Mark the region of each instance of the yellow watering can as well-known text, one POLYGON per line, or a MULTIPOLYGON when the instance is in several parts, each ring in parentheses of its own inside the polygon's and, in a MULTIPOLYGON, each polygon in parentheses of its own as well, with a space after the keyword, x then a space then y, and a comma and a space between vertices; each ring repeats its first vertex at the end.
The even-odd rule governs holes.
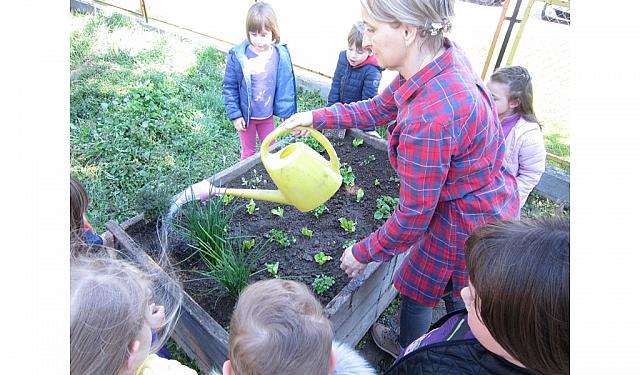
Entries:
POLYGON ((325 148, 330 158, 329 162, 306 144, 299 142, 288 145, 276 153, 269 153, 269 146, 272 140, 290 130, 280 127, 270 133, 262 142, 260 152, 262 163, 279 190, 241 189, 215 187, 207 179, 193 185, 178 195, 177 199, 173 203, 169 212, 169 219, 173 216, 182 204, 199 198, 202 202, 215 195, 230 195, 244 198, 261 200, 292 205, 302 212, 310 211, 320 206, 333 196, 342 184, 337 154, 329 141, 321 132, 311 128, 304 128, 325 148))

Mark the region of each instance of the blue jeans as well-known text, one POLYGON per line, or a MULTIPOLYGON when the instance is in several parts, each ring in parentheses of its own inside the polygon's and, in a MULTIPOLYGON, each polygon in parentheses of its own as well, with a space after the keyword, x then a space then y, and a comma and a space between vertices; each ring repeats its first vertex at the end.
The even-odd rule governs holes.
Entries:
MULTIPOLYGON (((403 349, 415 340, 427 332, 431 325, 433 308, 423 305, 411 298, 403 295, 400 310, 400 326, 399 343, 403 349)), ((442 298, 445 302, 447 313, 464 308, 464 303, 461 298, 453 296, 452 289, 452 281, 450 279, 446 287, 442 298)))

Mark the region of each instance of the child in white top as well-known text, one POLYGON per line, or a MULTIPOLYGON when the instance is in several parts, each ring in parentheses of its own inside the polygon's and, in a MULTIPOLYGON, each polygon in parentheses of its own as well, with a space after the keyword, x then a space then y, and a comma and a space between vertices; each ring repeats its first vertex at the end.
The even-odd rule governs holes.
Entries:
POLYGON ((518 66, 506 66, 493 73, 487 85, 492 94, 505 137, 505 168, 516 178, 520 200, 520 209, 524 206, 528 196, 539 181, 544 172, 546 153, 541 127, 535 115, 533 108, 533 98, 531 78, 526 68, 518 66))

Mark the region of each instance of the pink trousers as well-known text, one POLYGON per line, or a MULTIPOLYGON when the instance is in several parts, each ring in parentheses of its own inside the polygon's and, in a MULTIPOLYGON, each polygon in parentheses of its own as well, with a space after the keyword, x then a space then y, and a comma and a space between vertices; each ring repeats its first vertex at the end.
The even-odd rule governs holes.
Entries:
POLYGON ((274 121, 274 117, 270 116, 269 118, 258 120, 254 119, 250 119, 249 123, 245 131, 238 131, 241 143, 241 161, 251 156, 256 153, 256 133, 257 133, 260 145, 267 135, 275 129, 274 121))

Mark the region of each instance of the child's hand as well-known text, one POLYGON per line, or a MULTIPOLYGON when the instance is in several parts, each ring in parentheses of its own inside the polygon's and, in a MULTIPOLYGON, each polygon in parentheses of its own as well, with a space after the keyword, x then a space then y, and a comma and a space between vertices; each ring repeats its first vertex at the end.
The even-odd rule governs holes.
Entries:
POLYGON ((241 117, 234 120, 233 119, 233 124, 236 130, 238 131, 242 131, 242 132, 246 131, 245 124, 246 126, 245 121, 243 117, 241 117))
POLYGON ((146 318, 151 328, 156 329, 160 328, 163 325, 165 318, 164 306, 160 305, 156 305, 155 303, 152 303, 147 310, 147 314, 146 318))

